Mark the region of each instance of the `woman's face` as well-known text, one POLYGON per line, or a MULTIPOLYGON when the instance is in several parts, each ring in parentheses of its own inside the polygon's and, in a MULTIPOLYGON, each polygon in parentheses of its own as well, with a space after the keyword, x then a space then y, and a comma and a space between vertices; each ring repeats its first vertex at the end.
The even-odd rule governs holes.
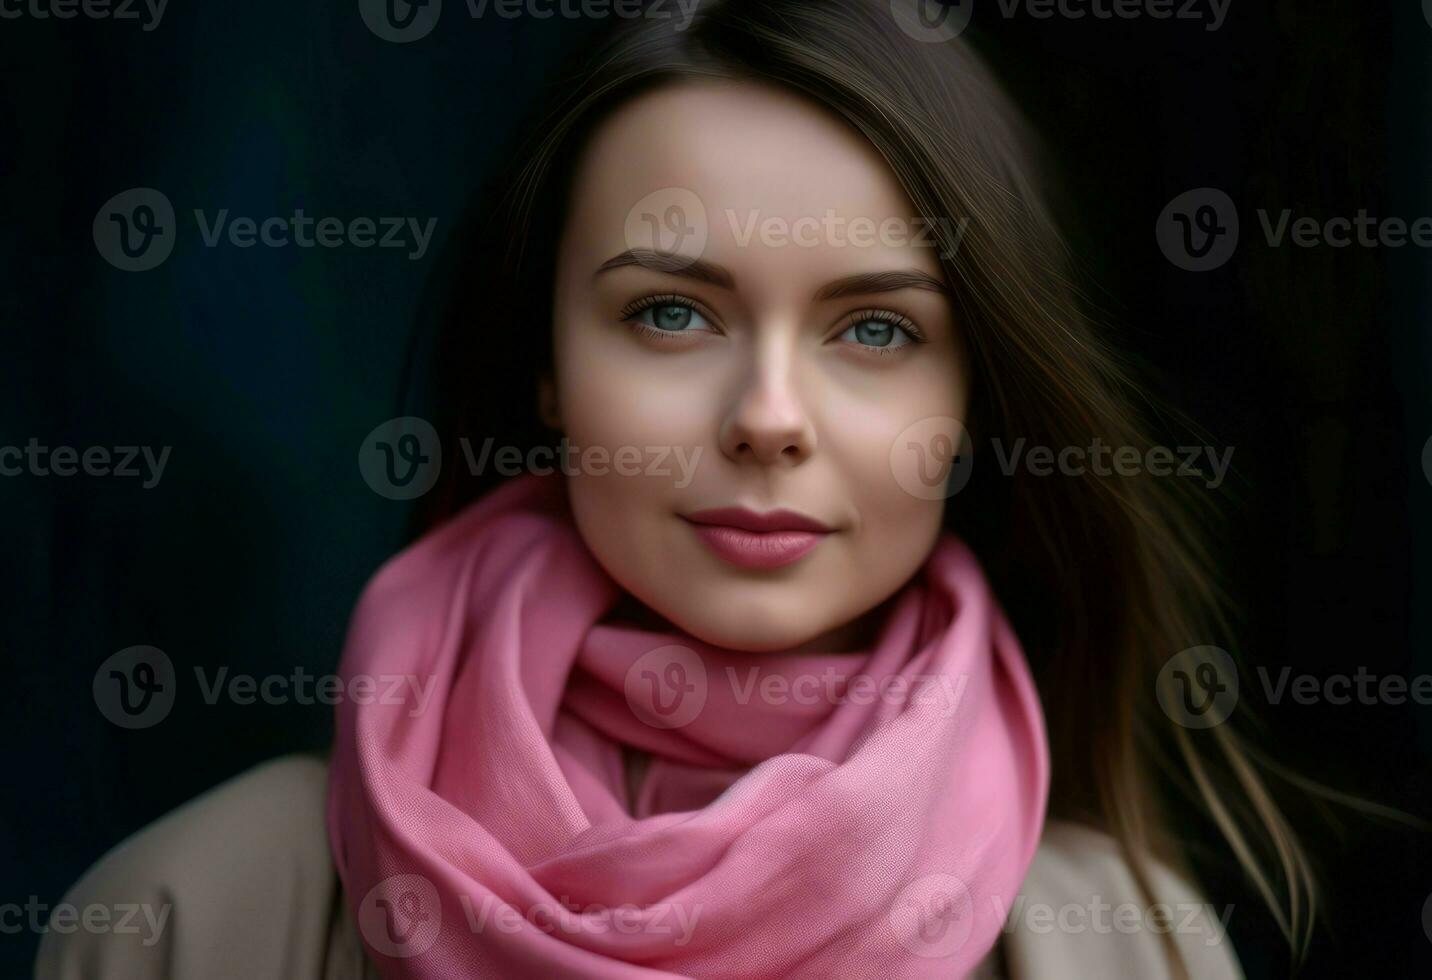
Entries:
POLYGON ((901 588, 926 559, 940 530, 944 493, 923 491, 928 457, 968 405, 967 371, 933 236, 877 153, 839 120, 792 94, 748 82, 700 82, 663 88, 631 102, 601 126, 579 160, 567 226, 560 243, 555 296, 555 375, 544 393, 545 411, 567 436, 570 495, 577 526, 597 560, 622 587, 661 616, 701 640, 734 649, 764 651, 841 642, 842 630, 901 588))

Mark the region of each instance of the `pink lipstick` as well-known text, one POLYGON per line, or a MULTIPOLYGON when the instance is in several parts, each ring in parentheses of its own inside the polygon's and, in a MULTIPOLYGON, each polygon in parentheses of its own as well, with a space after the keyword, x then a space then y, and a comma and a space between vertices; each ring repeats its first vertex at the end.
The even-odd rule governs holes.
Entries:
POLYGON ((822 523, 791 510, 778 510, 760 513, 744 508, 719 508, 682 515, 700 538, 720 557, 738 566, 755 569, 772 569, 793 563, 809 553, 833 529, 822 523))

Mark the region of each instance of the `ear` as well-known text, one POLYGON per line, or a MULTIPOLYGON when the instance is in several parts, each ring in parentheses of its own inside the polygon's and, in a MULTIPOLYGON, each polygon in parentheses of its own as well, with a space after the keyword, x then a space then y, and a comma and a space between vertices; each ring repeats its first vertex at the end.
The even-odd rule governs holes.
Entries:
POLYGON ((539 416, 543 424, 554 430, 561 430, 562 426, 554 379, 550 374, 545 374, 540 380, 538 386, 538 398, 539 416))

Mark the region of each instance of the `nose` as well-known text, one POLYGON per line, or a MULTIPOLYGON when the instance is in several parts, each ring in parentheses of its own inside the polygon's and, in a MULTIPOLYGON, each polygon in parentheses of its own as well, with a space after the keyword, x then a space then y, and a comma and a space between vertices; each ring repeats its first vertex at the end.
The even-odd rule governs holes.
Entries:
POLYGON ((815 430, 793 382, 791 357, 777 350, 756 356, 743 385, 722 423, 719 442, 722 453, 737 463, 752 462, 768 466, 777 465, 796 466, 809 458, 817 447, 815 430))

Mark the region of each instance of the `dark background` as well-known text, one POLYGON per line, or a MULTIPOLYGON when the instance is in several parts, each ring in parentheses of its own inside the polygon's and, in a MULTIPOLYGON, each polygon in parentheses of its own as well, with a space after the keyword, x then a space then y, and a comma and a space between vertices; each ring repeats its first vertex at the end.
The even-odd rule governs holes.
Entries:
MULTIPOLYGON (((0 477, 8 773, 0 825, 0 902, 53 902, 112 844, 199 792, 273 754, 325 746, 332 722, 325 706, 204 704, 193 668, 263 675, 331 672, 357 591, 376 566, 403 543, 409 506, 375 495, 358 475, 357 448, 370 428, 401 412, 405 351, 424 280, 464 201, 497 165, 520 115, 566 52, 603 25, 595 20, 472 18, 453 0, 430 36, 407 46, 383 42, 365 28, 355 4, 175 3, 155 30, 115 20, 0 19, 0 137, 4 214, 0 245, 0 445, 173 446, 158 487, 116 477, 0 477), (191 209, 264 218, 302 207, 308 215, 437 217, 434 245, 420 262, 388 249, 203 248, 191 209), (181 217, 175 252, 157 270, 126 274, 102 260, 90 235, 96 212, 114 193, 142 185, 163 190, 181 217), (104 720, 90 692, 96 669, 111 653, 137 643, 161 647, 177 665, 181 690, 171 714, 154 728, 128 732, 104 720)), ((983 0, 969 34, 1006 79, 1063 173, 1062 215, 1103 317, 1162 376, 1161 390, 1234 450, 1235 477, 1222 491, 1239 509, 1221 549, 1245 619, 1233 646, 1244 659, 1243 692, 1261 710, 1269 748, 1311 779, 1432 817, 1432 708, 1415 706, 1266 704, 1256 670, 1412 676, 1432 672, 1432 489, 1420 459, 1432 426, 1432 279, 1425 249, 1266 247, 1253 211, 1415 218, 1432 213, 1432 31, 1418 6, 1233 1, 1220 31, 1189 21, 1006 18, 983 0), (1204 185, 1227 191, 1243 217, 1242 243, 1230 263, 1206 274, 1176 269, 1155 246, 1154 220, 1174 195, 1204 185)), ((1318 932, 1305 977, 1432 975, 1432 943, 1421 922, 1432 879, 1428 837, 1339 808, 1300 808, 1326 877, 1331 926, 1318 932)), ((1215 903, 1235 902, 1230 929, 1249 976, 1287 976, 1288 960, 1251 890, 1217 861, 1205 868, 1215 903)), ((0 975, 26 975, 38 936, 0 935, 0 975)))

